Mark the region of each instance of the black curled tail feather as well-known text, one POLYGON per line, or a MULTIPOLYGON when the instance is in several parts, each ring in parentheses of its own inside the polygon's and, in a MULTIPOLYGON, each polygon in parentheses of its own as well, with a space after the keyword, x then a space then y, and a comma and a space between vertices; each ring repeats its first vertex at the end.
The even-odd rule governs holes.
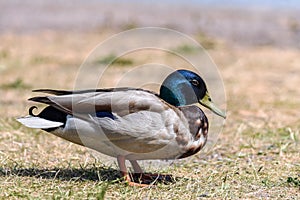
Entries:
POLYGON ((35 109, 39 109, 35 106, 33 106, 29 108, 29 115, 36 117, 39 117, 48 120, 52 121, 61 122, 65 124, 66 122, 67 114, 59 110, 54 107, 50 106, 48 106, 42 110, 39 114, 34 114, 33 111, 35 109))
POLYGON ((33 115, 33 110, 38 109, 36 106, 33 106, 29 108, 29 115, 36 117, 38 116, 34 114, 33 115))

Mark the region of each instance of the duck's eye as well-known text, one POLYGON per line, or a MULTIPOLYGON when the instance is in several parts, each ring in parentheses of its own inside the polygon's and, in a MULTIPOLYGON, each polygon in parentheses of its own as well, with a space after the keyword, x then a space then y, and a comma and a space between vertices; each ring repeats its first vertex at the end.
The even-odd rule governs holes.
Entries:
POLYGON ((195 79, 194 79, 190 82, 195 86, 199 86, 199 82, 195 79))
POLYGON ((209 96, 208 101, 212 101, 210 97, 209 96))

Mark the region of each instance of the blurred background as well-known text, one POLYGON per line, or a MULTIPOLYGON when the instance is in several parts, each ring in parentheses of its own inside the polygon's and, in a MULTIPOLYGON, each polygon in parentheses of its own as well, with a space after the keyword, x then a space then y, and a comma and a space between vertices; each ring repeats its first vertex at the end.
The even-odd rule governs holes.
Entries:
POLYGON ((212 37, 216 37, 236 44, 251 45, 272 45, 280 47, 300 47, 300 35, 299 15, 300 3, 296 0, 277 0, 273 1, 269 0, 260 1, 230 0, 226 1, 222 0, 195 0, 187 2, 182 0, 157 2, 147 0, 137 1, 139 0, 127 1, 123 0, 105 1, 92 0, 87 2, 83 0, 76 0, 71 2, 57 1, 41 1, 37 0, 27 1, 14 0, 12 1, 1 1, 0 30, 2 34, 12 33, 23 34, 35 34, 47 31, 88 32, 102 32, 108 29, 116 31, 144 26, 158 26, 172 28, 190 34, 203 34, 212 37))

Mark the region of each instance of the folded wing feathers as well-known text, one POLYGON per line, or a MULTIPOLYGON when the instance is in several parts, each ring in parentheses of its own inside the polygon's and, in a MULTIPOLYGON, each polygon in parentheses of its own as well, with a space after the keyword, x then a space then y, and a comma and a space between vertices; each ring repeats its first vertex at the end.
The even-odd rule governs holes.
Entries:
MULTIPOLYGON (((137 112, 141 110, 149 110, 155 112, 161 112, 169 108, 169 105, 154 94, 143 90, 119 90, 121 91, 109 92, 92 92, 82 93, 67 95, 51 96, 43 97, 35 97, 28 99, 32 101, 44 103, 55 107, 63 111, 69 113, 71 112, 76 113, 93 113, 96 111, 110 111, 115 112, 119 115, 122 116, 126 115, 130 113, 137 112)), ((50 90, 38 90, 41 91, 52 91, 50 90)), ((60 93, 55 91, 52 93, 60 93)))

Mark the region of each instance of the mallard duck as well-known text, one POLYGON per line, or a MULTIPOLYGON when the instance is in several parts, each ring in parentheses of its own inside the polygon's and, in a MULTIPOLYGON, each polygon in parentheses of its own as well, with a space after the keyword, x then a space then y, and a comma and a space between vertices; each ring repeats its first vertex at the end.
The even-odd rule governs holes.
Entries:
POLYGON ((73 91, 69 91, 45 89, 34 90, 34 92, 39 92, 53 94, 48 96, 39 96, 28 99, 32 101, 49 105, 36 115, 32 111, 38 107, 34 106, 29 109, 29 116, 18 118, 17 120, 24 125, 31 128, 39 128, 74 143, 85 146, 112 157, 116 157, 122 175, 130 185, 139 185, 132 181, 127 171, 125 164, 125 160, 129 160, 135 173, 142 173, 142 170, 136 160, 165 159, 178 159, 190 156, 198 152, 205 144, 207 140, 209 123, 207 118, 199 105, 209 108, 213 112, 221 117, 225 118, 225 113, 216 107, 213 103, 210 97, 205 83, 201 77, 192 71, 184 70, 177 70, 169 75, 162 83, 159 94, 139 88, 122 88, 100 89, 73 91))

